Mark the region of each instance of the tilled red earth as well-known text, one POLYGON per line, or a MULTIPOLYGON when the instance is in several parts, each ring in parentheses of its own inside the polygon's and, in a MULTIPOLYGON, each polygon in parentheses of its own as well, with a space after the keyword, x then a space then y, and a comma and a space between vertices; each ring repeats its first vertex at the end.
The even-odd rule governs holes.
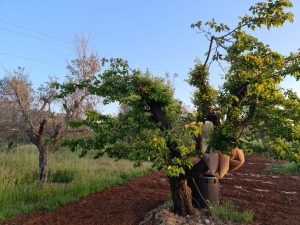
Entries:
MULTIPOLYGON (((158 172, 135 179, 128 182, 123 185, 107 189, 103 191, 86 197, 50 212, 40 211, 24 215, 20 215, 3 222, 2 224, 26 224, 30 225, 35 224, 45 225, 56 224, 73 224, 79 225, 84 224, 123 225, 138 224, 144 220, 146 213, 156 208, 164 203, 170 194, 168 180, 163 172, 158 172)), ((254 212, 254 218, 251 224, 272 225, 278 224, 279 225, 286 224, 293 225, 300 224, 300 175, 295 175, 277 174, 264 172, 264 168, 269 165, 271 161, 259 155, 255 154, 247 157, 244 165, 236 171, 230 172, 226 177, 221 180, 220 202, 224 201, 231 200, 238 210, 246 210, 254 212)), ((153 218, 144 224, 154 224, 153 218)))

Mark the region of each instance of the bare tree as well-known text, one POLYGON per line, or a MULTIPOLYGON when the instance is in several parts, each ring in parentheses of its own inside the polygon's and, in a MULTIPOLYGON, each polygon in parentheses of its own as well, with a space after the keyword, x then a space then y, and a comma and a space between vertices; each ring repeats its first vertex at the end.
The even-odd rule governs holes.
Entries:
POLYGON ((20 118, 17 105, 12 102, 8 99, 3 99, 3 97, 0 101, 0 141, 7 146, 7 154, 14 147, 20 145, 18 144, 28 143, 29 141, 28 136, 19 130, 18 123, 20 122, 20 118))
MULTIPOLYGON (((69 62, 67 68, 70 73, 66 77, 66 83, 78 83, 81 79, 87 80, 93 77, 99 72, 101 67, 99 58, 97 53, 89 46, 91 45, 92 37, 83 35, 76 35, 73 41, 75 48, 76 59, 69 62)), ((63 99, 63 110, 68 113, 69 119, 73 118, 84 117, 84 114, 87 109, 95 109, 100 102, 100 98, 95 95, 91 95, 86 87, 81 90, 78 90, 74 93, 69 95, 63 99), (75 114, 70 113, 74 112, 75 114)))
MULTIPOLYGON (((90 109, 96 109, 96 105, 100 102, 100 97, 95 97, 90 94, 87 89, 78 90, 62 99, 55 99, 57 93, 53 83, 57 82, 57 77, 50 77, 48 81, 35 90, 24 68, 19 67, 17 70, 10 71, 6 70, 6 76, 0 82, 3 88, 0 94, 0 101, 9 103, 10 107, 14 107, 18 118, 15 122, 14 126, 7 126, 3 123, 0 124, 1 127, 7 129, 6 133, 13 132, 26 133, 31 143, 37 146, 39 153, 39 159, 38 180, 44 182, 47 180, 48 172, 48 155, 49 147, 56 143, 68 134, 76 132, 77 133, 85 131, 85 128, 77 129, 72 129, 67 126, 67 122, 71 120, 78 120, 83 119, 85 110, 90 109), (59 106, 62 112, 57 112, 59 106)), ((91 39, 84 36, 75 36, 76 59, 71 61, 67 67, 70 73, 66 78, 66 82, 76 83, 81 79, 89 79, 96 75, 100 70, 99 58, 89 47, 91 39)))

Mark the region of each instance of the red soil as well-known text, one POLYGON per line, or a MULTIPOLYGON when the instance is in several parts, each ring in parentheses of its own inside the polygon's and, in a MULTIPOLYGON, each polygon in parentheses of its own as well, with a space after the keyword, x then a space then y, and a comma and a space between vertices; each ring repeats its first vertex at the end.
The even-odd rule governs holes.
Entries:
MULTIPOLYGON (((156 208, 164 203, 170 194, 168 180, 162 171, 129 181, 123 185, 107 189, 99 193, 93 194, 53 211, 40 211, 17 216, 1 223, 6 225, 13 224, 26 224, 30 225, 37 224, 45 224, 49 225, 54 224, 97 224, 110 225, 108 224, 120 225, 139 224, 144 218, 146 213, 156 208)), ((300 175, 277 174, 264 172, 264 168, 271 162, 267 159, 263 158, 259 155, 254 154, 247 157, 244 165, 236 171, 230 172, 226 177, 221 180, 221 184, 220 201, 231 200, 238 210, 246 210, 254 212, 254 218, 252 224, 260 224, 265 225, 272 224, 286 224, 293 225, 300 224, 300 175)), ((144 224, 154 224, 153 219, 144 224)))

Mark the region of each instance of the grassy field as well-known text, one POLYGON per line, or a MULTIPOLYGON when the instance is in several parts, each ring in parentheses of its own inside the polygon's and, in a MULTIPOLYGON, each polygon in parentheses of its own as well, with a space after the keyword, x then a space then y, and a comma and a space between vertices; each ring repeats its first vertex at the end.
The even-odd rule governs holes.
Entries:
POLYGON ((300 174, 300 165, 293 162, 289 163, 288 163, 280 165, 274 165, 270 166, 265 169, 268 172, 287 173, 296 174, 300 174))
POLYGON ((18 214, 27 213, 35 210, 42 209, 52 210, 87 195, 100 191, 109 187, 121 184, 130 179, 146 174, 152 170, 150 163, 144 163, 142 168, 133 169, 133 162, 125 160, 116 161, 105 156, 99 159, 93 159, 93 152, 89 153, 86 158, 79 158, 77 154, 66 150, 53 153, 49 153, 49 172, 48 183, 41 185, 36 179, 38 164, 38 151, 34 145, 27 145, 19 147, 16 153, 16 149, 8 154, 4 151, 0 151, 0 222, 18 214))

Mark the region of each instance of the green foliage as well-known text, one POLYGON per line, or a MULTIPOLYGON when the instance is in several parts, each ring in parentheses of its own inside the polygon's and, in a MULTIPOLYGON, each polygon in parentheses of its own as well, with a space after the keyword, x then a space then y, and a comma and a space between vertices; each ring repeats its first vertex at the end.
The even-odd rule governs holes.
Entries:
POLYGON ((240 212, 235 210, 233 205, 232 202, 228 201, 220 205, 218 205, 210 204, 209 207, 212 215, 217 217, 219 218, 226 223, 226 222, 230 221, 239 222, 250 222, 253 218, 253 212, 246 211, 240 212))
POLYGON ((140 166, 143 160, 152 161, 154 167, 165 170, 168 176, 182 176, 192 168, 190 157, 201 157, 200 151, 196 149, 195 138, 200 134, 203 124, 207 119, 215 125, 206 144, 226 154, 230 154, 229 148, 239 147, 248 152, 257 149, 264 150, 271 150, 279 158, 300 162, 300 120, 299 116, 300 104, 297 94, 291 91, 280 88, 280 84, 286 76, 292 76, 300 80, 300 52, 289 53, 288 57, 274 51, 269 46, 246 32, 265 26, 269 29, 293 21, 293 14, 284 10, 293 6, 289 0, 271 0, 266 3, 258 3, 250 8, 252 15, 240 16, 235 28, 231 29, 224 23, 218 24, 214 19, 205 23, 207 30, 202 27, 202 22, 192 23, 191 28, 197 28, 210 39, 209 50, 206 54, 206 59, 204 63, 196 59, 194 68, 190 71, 189 84, 197 89, 192 99, 198 111, 188 114, 184 113, 182 103, 174 98, 174 89, 163 78, 155 77, 148 71, 144 72, 130 68, 127 61, 119 58, 110 60, 102 59, 103 66, 109 62, 110 67, 96 77, 80 81, 76 84, 55 84, 56 88, 60 89, 60 93, 57 97, 61 98, 80 89, 88 89, 89 93, 101 96, 105 104, 116 102, 126 106, 130 109, 115 116, 100 114, 94 111, 86 111, 86 120, 79 122, 69 122, 69 126, 73 127, 88 126, 96 135, 92 137, 63 140, 62 144, 71 148, 72 151, 81 150, 81 156, 85 156, 89 150, 97 150, 96 158, 102 156, 106 153, 109 157, 126 158, 135 161, 135 166, 140 166), (221 67, 225 64, 227 68, 224 72, 224 84, 217 90, 209 84, 209 66, 215 60, 221 67), (253 144, 258 140, 262 140, 264 144, 260 146, 253 144))
MULTIPOLYGON (((161 78, 153 77, 149 71, 143 73, 138 70, 131 70, 126 62, 121 59, 111 59, 109 68, 93 80, 94 86, 88 85, 89 91, 103 97, 105 104, 117 101, 122 104, 126 104, 131 110, 118 114, 117 116, 105 115, 100 114, 95 111, 86 111, 86 120, 79 122, 69 122, 69 126, 74 127, 78 127, 84 125, 90 127, 97 135, 91 137, 87 137, 76 139, 67 139, 62 141, 62 145, 68 146, 72 151, 81 150, 81 156, 85 156, 89 150, 94 149, 98 150, 97 158, 105 153, 110 157, 116 157, 117 159, 126 158, 135 161, 135 166, 140 166, 142 161, 147 160, 153 162, 153 167, 166 170, 167 174, 171 176, 178 176, 185 173, 185 170, 191 168, 192 164, 187 158, 191 155, 195 155, 195 143, 190 137, 193 135, 198 135, 201 130, 202 123, 192 123, 193 114, 183 115, 183 108, 180 101, 173 99, 174 89, 161 78), (168 121, 166 125, 154 121, 151 106, 151 104, 158 104, 162 111, 164 117, 168 121), (170 150, 167 146, 168 143, 173 144, 178 156, 170 156, 170 150), (164 130, 164 126, 170 126, 164 130)), ((71 87, 70 84, 58 86, 62 90, 59 98, 79 88, 85 87, 86 83, 83 81, 80 83, 71 87)), ((104 58, 103 63, 108 62, 104 58)))
POLYGON ((204 65, 201 62, 197 57, 196 59, 194 68, 190 70, 188 82, 190 85, 197 88, 193 95, 192 101, 195 106, 197 106, 197 113, 196 117, 197 121, 203 121, 203 122, 207 119, 208 115, 207 111, 210 110, 214 110, 212 109, 208 109, 209 106, 216 107, 217 107, 216 96, 217 98, 217 90, 213 89, 215 88, 209 84, 209 74, 208 67, 203 68, 204 65))
POLYGON ((286 56, 274 51, 270 47, 246 32, 243 28, 249 28, 253 30, 265 26, 269 29, 273 27, 282 26, 286 21, 293 22, 293 14, 284 10, 293 6, 289 0, 270 0, 266 3, 257 3, 249 9, 253 15, 240 16, 238 26, 231 30, 224 23, 219 24, 214 20, 204 23, 210 28, 206 31, 202 26, 202 22, 193 23, 191 28, 197 28, 211 40, 210 47, 205 63, 198 62, 190 74, 189 83, 196 87, 201 82, 199 89, 195 92, 193 101, 198 109, 199 121, 209 117, 210 111, 217 107, 220 124, 216 126, 209 139, 208 145, 227 153, 227 149, 234 146, 243 149, 264 150, 271 150, 277 158, 298 162, 300 161, 299 135, 300 127, 299 113, 300 107, 300 100, 296 93, 291 90, 285 90, 279 86, 286 76, 292 76, 299 80, 300 70, 300 52, 294 52, 286 56), (218 91, 211 91, 208 80, 208 60, 212 53, 212 61, 217 61, 219 65, 226 64, 227 68, 224 75, 225 82, 218 91), (262 138, 265 145, 261 146, 250 144, 262 138), (219 37, 218 33, 223 33, 219 37), (214 53, 211 52, 214 47, 214 53), (261 134, 261 137, 256 134, 261 134))

